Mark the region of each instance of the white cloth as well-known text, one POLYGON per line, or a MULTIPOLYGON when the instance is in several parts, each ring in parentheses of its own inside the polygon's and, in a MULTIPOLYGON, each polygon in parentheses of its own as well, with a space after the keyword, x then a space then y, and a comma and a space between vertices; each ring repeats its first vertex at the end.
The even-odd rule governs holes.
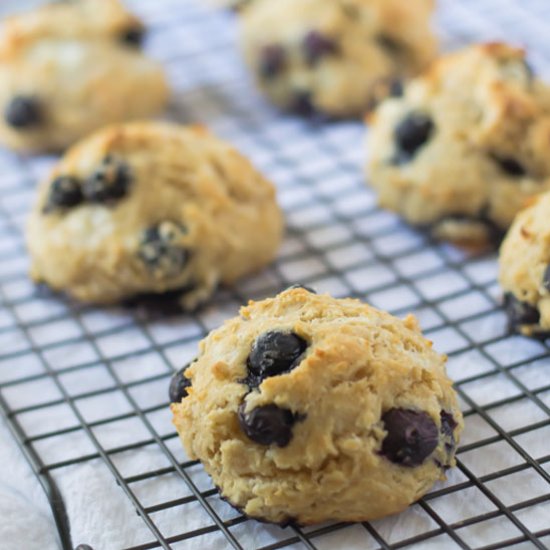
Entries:
POLYGON ((16 445, 4 422, 0 420, 0 549, 5 550, 53 550, 59 547, 54 523, 49 506, 43 491, 25 460, 20 449, 16 445))

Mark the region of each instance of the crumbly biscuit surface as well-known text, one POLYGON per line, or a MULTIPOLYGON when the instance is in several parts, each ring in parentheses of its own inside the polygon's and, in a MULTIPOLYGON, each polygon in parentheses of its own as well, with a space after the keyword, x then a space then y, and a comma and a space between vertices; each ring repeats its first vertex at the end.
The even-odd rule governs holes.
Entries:
POLYGON ((162 123, 128 123, 101 130, 69 150, 50 176, 40 187, 36 204, 28 223, 27 240, 32 260, 32 277, 81 300, 99 303, 112 303, 141 294, 158 294, 182 289, 182 306, 190 308, 208 297, 219 283, 232 283, 239 277, 262 267, 273 258, 281 239, 282 215, 276 203, 274 187, 258 173, 249 162, 230 146, 199 127, 186 128, 162 123))
POLYGON ((242 51, 260 87, 274 103, 282 108, 307 113, 315 111, 338 117, 359 116, 365 112, 374 94, 376 85, 414 74, 424 67, 435 55, 435 40, 428 24, 434 3, 430 0, 332 0, 255 0, 242 12, 242 51))
POLYGON ((3 25, 0 41, 0 142, 16 151, 28 152, 59 151, 104 125, 153 116, 165 107, 169 92, 163 69, 159 64, 143 55, 138 44, 143 28, 139 20, 124 10, 119 2, 112 0, 78 0, 48 6, 7 20, 3 25))
POLYGON ((172 406, 175 425, 189 457, 200 459, 225 498, 252 517, 279 523, 294 520, 304 525, 328 520, 357 521, 368 520, 399 512, 426 493, 435 481, 444 478, 443 470, 454 464, 454 449, 463 425, 452 386, 445 372, 445 358, 434 351, 412 316, 402 321, 353 299, 340 300, 299 288, 286 291, 276 297, 242 307, 240 315, 213 332, 201 343, 198 359, 184 372, 190 383, 187 396, 172 406), (423 439, 413 427, 392 423, 396 418, 421 417, 433 430, 433 446, 420 457, 410 454, 409 459, 389 458, 389 431, 402 429, 413 438, 423 439), (302 342, 292 369, 277 374, 296 342, 302 342), (258 377, 252 372, 259 357, 272 375, 258 377), (287 426, 270 425, 273 415, 287 426), (279 349, 268 347, 276 341, 279 349))
POLYGON ((414 225, 428 227, 435 236, 467 245, 484 246, 501 238, 516 214, 532 196, 550 188, 550 158, 546 152, 550 137, 550 88, 535 77, 525 59, 525 51, 500 43, 472 46, 444 57, 406 87, 403 96, 386 100, 370 118, 371 126, 368 138, 368 180, 378 193, 381 206, 394 210, 414 225))

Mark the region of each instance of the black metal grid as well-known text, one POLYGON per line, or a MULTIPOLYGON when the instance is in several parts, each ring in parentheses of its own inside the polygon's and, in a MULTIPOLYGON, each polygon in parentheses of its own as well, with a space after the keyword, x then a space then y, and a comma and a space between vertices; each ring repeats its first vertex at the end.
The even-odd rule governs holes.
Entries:
MULTIPOLYGON (((178 93, 170 112, 172 120, 205 122, 246 152, 278 184, 279 196, 287 215, 288 234, 276 265, 232 289, 219 291, 211 305, 195 314, 166 319, 142 310, 103 310, 69 302, 34 288, 28 280, 22 228, 38 175, 48 167, 52 159, 31 160, 0 153, 0 296, 0 410, 49 497, 64 549, 87 541, 70 539, 71 502, 63 502, 65 478, 86 465, 107 469, 109 483, 116 482, 145 525, 132 544, 131 549, 168 548, 400 548, 432 544, 434 548, 545 548, 550 546, 550 364, 548 345, 507 334, 496 279, 495 256, 471 258, 451 247, 434 243, 376 207, 373 194, 363 186, 359 170, 363 129, 357 124, 322 125, 279 115, 255 95, 235 51, 233 23, 229 14, 210 12, 193 0, 138 0, 134 4, 151 26, 150 50, 165 62, 178 93), (397 518, 355 525, 333 524, 307 528, 263 526, 243 517, 221 501, 197 461, 187 461, 170 424, 166 391, 171 372, 193 357, 197 341, 250 298, 263 298, 297 282, 340 296, 357 296, 400 316, 412 310, 437 348, 450 354, 449 373, 455 379, 467 426, 458 455, 458 468, 422 500, 397 518), (151 468, 132 461, 144 451, 153 457, 151 468)), ((550 16, 547 0, 471 0, 458 2, 440 1, 439 22, 446 45, 457 45, 479 38, 504 37, 531 45, 536 65, 544 70, 550 44, 545 44, 542 22, 550 16)))

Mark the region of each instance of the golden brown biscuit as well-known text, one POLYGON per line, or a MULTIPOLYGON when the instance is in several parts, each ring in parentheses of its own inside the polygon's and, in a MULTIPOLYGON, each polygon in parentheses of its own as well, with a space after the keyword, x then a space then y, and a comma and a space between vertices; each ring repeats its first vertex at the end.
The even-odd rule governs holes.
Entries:
POLYGON ((32 279, 84 301, 107 304, 121 301, 145 294, 180 293, 180 305, 188 310, 209 297, 219 283, 230 284, 243 275, 257 270, 272 260, 281 241, 282 215, 276 203, 274 187, 258 173, 249 162, 230 146, 201 128, 155 123, 130 123, 101 130, 70 149, 41 187, 28 225, 27 240, 32 262, 32 279))
POLYGON ((49 5, 32 12, 8 19, 3 25, 0 43, 0 142, 18 151, 40 152, 60 150, 92 131, 107 124, 151 116, 159 112, 167 102, 168 88, 162 68, 155 62, 146 58, 136 47, 143 31, 142 24, 115 0, 76 0, 72 2, 49 5))
POLYGON ((84 40, 102 38, 117 42, 123 42, 139 45, 140 37, 144 31, 143 23, 132 13, 128 12, 120 0, 73 0, 51 3, 41 6, 32 11, 5 18, 3 22, 3 33, 0 45, 0 57, 10 57, 14 51, 19 50, 40 40, 51 38, 84 40))
POLYGON ((368 182, 378 192, 380 205, 397 212, 413 225, 428 228, 434 236, 469 246, 486 246, 498 241, 517 213, 530 197, 550 188, 550 157, 547 153, 547 145, 550 141, 550 88, 535 77, 525 59, 525 51, 504 44, 494 43, 473 46, 441 58, 430 69, 407 85, 402 97, 387 99, 369 120, 372 124, 368 137, 368 182))
POLYGON ((454 465, 454 452, 463 424, 453 387, 445 372, 445 360, 422 335, 415 317, 409 316, 403 321, 358 301, 315 294, 303 288, 293 288, 262 302, 253 302, 201 342, 199 356, 184 373, 175 376, 171 386, 173 420, 189 458, 200 459, 224 498, 251 517, 278 523, 293 521, 306 525, 327 520, 354 521, 371 520, 399 512, 425 494, 437 480, 444 479, 444 470, 454 465))
POLYGON ((531 206, 518 214, 501 247, 499 262, 500 270, 499 279, 505 294, 505 303, 511 328, 527 336, 542 337, 550 337, 550 193, 547 192, 536 199, 531 206))
POLYGON ((260 87, 275 104, 283 108, 307 114, 319 112, 338 117, 359 116, 367 110, 377 85, 382 81, 388 82, 417 73, 435 56, 436 42, 428 24, 435 3, 431 0, 312 0, 254 0, 242 13, 242 51, 260 87))

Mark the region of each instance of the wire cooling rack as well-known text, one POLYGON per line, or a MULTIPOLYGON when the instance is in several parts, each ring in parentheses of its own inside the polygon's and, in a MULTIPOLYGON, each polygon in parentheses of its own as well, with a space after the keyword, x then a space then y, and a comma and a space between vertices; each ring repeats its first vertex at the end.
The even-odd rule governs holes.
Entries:
MULTIPOLYGON (((182 122, 204 122, 248 154, 277 184, 289 231, 276 264, 232 289, 219 291, 209 306, 194 314, 167 318, 143 310, 99 309, 66 301, 32 285, 28 279, 22 230, 37 179, 48 169, 54 159, 27 159, 0 152, 0 290, 3 306, 0 312, 0 408, 18 444, 46 491, 65 550, 87 541, 71 540, 73 517, 63 480, 88 464, 103 468, 109 486, 118 484, 126 503, 137 511, 143 528, 130 548, 142 550, 157 548, 385 548, 546 548, 550 540, 550 362, 548 345, 508 334, 496 284, 496 256, 468 257, 456 249, 429 241, 426 236, 408 228, 395 216, 376 208, 374 195, 363 186, 361 174, 363 127, 353 123, 320 124, 282 115, 271 109, 253 90, 235 50, 234 22, 231 14, 211 11, 193 0, 137 0, 132 5, 151 25, 150 52, 164 61, 176 91, 169 117, 182 122), (467 426, 458 455, 458 467, 428 495, 399 517, 356 525, 328 524, 308 528, 267 526, 248 520, 222 502, 198 463, 186 460, 171 424, 166 392, 170 375, 193 357, 199 338, 236 312, 247 299, 270 296, 293 283, 307 284, 337 296, 355 295, 400 316, 412 310, 438 349, 450 355, 449 372, 456 383, 467 426), (133 459, 145 452, 153 459, 145 462, 133 459)), ((548 75, 550 5, 547 0, 440 0, 437 25, 447 49, 478 39, 504 38, 530 46, 536 69, 548 75)))

